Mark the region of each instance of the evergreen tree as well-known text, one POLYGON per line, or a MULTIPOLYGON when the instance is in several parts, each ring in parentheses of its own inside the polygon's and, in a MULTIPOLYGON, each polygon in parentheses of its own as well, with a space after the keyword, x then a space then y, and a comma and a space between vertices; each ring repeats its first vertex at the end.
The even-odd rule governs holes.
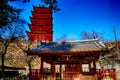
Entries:
POLYGON ((25 22, 24 20, 20 19, 20 18, 19 16, 22 10, 23 9, 17 9, 9 5, 7 0, 3 0, 1 1, 0 2, 0 46, 2 49, 0 52, 2 66, 1 64, 1 71, 3 79, 5 77, 4 70, 4 62, 5 56, 6 54, 10 43, 14 41, 17 37, 25 35, 19 31, 22 31, 23 27, 23 25, 25 22), (22 25, 22 29, 21 27, 22 25))
POLYGON ((60 9, 58 5, 58 1, 56 0, 39 0, 42 2, 40 3, 44 3, 40 6, 47 7, 51 7, 54 12, 60 11, 60 9))
POLYGON ((0 28, 5 27, 3 26, 9 25, 14 22, 16 22, 19 15, 17 14, 21 14, 19 13, 23 10, 21 9, 17 9, 9 5, 7 0, 3 0, 1 1, 0 2, 0 28))

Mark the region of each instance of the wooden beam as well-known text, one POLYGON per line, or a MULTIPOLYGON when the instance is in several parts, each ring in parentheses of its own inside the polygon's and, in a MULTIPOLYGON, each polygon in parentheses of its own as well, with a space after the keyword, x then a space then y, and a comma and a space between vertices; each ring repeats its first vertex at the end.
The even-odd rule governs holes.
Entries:
POLYGON ((84 56, 88 55, 86 56, 93 55, 97 55, 109 53, 109 50, 97 50, 93 51, 76 51, 72 52, 74 51, 69 52, 71 51, 65 52, 29 52, 28 55, 39 55, 40 57, 48 55, 50 56, 53 55, 59 56, 64 55, 77 55, 84 56))

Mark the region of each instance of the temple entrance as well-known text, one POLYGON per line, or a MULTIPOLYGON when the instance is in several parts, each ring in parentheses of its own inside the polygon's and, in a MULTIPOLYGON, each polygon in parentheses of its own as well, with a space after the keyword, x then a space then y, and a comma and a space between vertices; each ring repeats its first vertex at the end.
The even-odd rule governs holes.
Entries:
POLYGON ((80 71, 80 69, 79 71, 80 68, 79 64, 63 64, 59 65, 56 65, 56 80, 78 80, 80 77, 80 73, 79 75, 80 71))
POLYGON ((41 76, 41 80, 80 80, 78 79, 88 80, 89 77, 89 80, 96 80, 96 61, 94 57, 87 57, 83 56, 79 61, 79 58, 76 58, 79 56, 62 56, 60 59, 57 55, 56 57, 54 56, 51 56, 47 57, 42 57, 41 60, 41 72, 40 70, 41 74, 40 72, 41 76))
POLYGON ((41 76, 41 80, 79 80, 80 78, 80 64, 78 63, 71 63, 69 62, 65 64, 66 63, 61 63, 61 64, 56 62, 55 64, 45 62, 43 58, 42 60, 43 64, 42 64, 40 72, 41 72, 43 73, 39 76, 41 76))
POLYGON ((39 46, 35 49, 29 52, 28 55, 37 55, 41 58, 40 73, 40 80, 89 80, 99 80, 97 79, 96 66, 96 61, 98 61, 100 55, 105 53, 109 53, 109 49, 104 46, 101 46, 104 44, 100 44, 98 39, 94 39, 94 40, 75 41, 65 42, 55 42, 41 43, 41 46, 39 46), (46 63, 50 65, 48 66, 47 66, 43 63, 46 63))

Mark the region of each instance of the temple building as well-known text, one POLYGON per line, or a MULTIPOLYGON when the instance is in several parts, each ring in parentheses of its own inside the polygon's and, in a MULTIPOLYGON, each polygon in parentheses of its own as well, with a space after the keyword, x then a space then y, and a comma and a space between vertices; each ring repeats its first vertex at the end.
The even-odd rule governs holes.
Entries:
POLYGON ((90 40, 85 40, 77 41, 59 42, 51 42, 47 43, 45 42, 41 43, 41 45, 34 49, 29 52, 28 55, 37 55, 41 58, 40 73, 40 79, 43 80, 62 80, 69 79, 67 80, 75 79, 80 80, 78 79, 87 80, 89 77, 89 80, 98 80, 96 69, 96 63, 98 60, 100 55, 109 53, 109 48, 108 48, 99 42, 99 39, 94 39, 90 40), (50 64, 50 67, 47 67, 43 64, 46 63, 50 64), (48 79, 49 78, 51 79, 48 79))
MULTIPOLYGON (((34 41, 36 40, 41 42, 41 44, 36 48, 32 50, 27 54, 32 56, 36 55, 40 57, 41 58, 40 63, 40 69, 38 70, 33 70, 32 77, 32 79, 30 80, 89 80, 102 80, 100 79, 104 76, 101 76, 101 70, 97 70, 96 66, 96 62, 98 61, 100 55, 107 54, 109 53, 110 49, 107 47, 97 39, 84 40, 59 42, 52 42, 53 33, 52 28, 52 8, 37 7, 33 6, 34 10, 32 13, 33 17, 29 19, 31 19, 32 24, 29 24, 29 25, 31 32, 28 32, 28 35, 31 40, 34 41), (46 67, 45 64, 46 64, 50 65, 46 67)), ((110 70, 109 73, 112 73, 116 71, 110 70)), ((116 80, 115 77, 114 80, 116 80)))

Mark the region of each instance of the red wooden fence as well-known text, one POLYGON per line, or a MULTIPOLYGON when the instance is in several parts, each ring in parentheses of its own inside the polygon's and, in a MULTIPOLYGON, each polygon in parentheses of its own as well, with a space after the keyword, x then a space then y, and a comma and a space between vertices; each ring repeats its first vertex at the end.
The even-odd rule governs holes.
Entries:
POLYGON ((31 74, 31 76, 29 76, 29 80, 40 80, 40 69, 32 69, 31 74))
POLYGON ((79 78, 80 77, 79 70, 79 65, 77 64, 73 64, 71 65, 69 64, 65 66, 65 71, 63 73, 63 77, 65 78, 69 78, 73 79, 74 78, 79 78))
MULTIPOLYGON (((104 78, 106 73, 109 73, 111 78, 114 78, 112 79, 116 80, 116 76, 115 69, 98 69, 96 70, 97 76, 98 79, 96 80, 102 80, 102 78, 104 78)), ((31 76, 31 78, 29 75, 29 80, 40 80, 40 69, 32 69, 31 76)), ((64 77, 67 78, 74 78, 72 77, 76 78, 74 77, 79 78, 79 73, 69 73, 65 72, 64 77)))
POLYGON ((97 69, 96 71, 98 80, 102 80, 102 78, 104 78, 106 73, 109 73, 111 78, 114 78, 112 79, 116 80, 116 76, 115 69, 97 69))

